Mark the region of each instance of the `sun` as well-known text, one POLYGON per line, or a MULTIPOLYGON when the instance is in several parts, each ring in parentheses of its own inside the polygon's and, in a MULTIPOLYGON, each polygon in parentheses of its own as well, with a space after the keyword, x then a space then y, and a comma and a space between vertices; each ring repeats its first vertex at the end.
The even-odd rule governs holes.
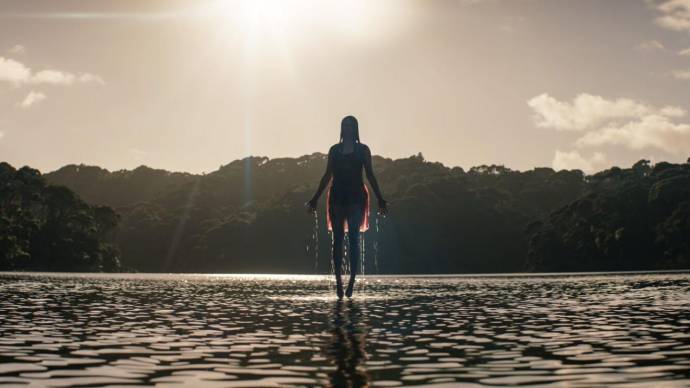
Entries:
POLYGON ((308 1, 303 0, 291 1, 270 0, 248 1, 243 0, 237 1, 218 0, 209 4, 210 10, 219 18, 221 22, 228 23, 227 27, 237 30, 242 33, 279 34, 294 33, 295 29, 299 27, 305 17, 309 16, 308 9, 308 1))
POLYGON ((392 5, 384 0, 351 0, 345 1, 321 0, 214 0, 202 5, 201 12, 206 16, 224 24, 226 29, 234 32, 249 35, 279 36, 291 39, 297 38, 302 39, 331 33, 345 37, 369 37, 389 24, 396 14, 392 5))

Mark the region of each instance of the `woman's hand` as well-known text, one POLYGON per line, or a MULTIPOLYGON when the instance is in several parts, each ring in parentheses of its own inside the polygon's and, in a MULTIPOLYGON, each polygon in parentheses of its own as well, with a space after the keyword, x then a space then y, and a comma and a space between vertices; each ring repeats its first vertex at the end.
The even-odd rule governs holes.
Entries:
POLYGON ((317 204, 318 201, 317 200, 312 198, 311 200, 307 201, 304 205, 306 208, 308 213, 312 213, 316 212, 317 204))
POLYGON ((387 201, 380 199, 378 202, 378 214, 379 214, 385 217, 388 214, 387 201))

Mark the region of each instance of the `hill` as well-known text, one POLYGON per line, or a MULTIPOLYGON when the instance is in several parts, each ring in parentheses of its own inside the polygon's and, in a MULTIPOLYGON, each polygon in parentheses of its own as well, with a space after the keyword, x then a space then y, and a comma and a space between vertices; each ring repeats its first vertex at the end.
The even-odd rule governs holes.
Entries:
MULTIPOLYGON (((318 225, 302 206, 313 193, 325 167, 326 155, 317 153, 296 158, 250 157, 232 162, 208 174, 177 173, 141 166, 133 170, 109 171, 95 166, 69 165, 45 175, 27 167, 17 170, 3 162, 0 177, 3 239, 0 243, 0 269, 119 270, 120 265, 136 271, 167 272, 229 272, 324 273, 330 272, 330 238, 323 223, 325 200, 320 201, 318 225)), ((460 273, 537 271, 630 270, 690 268, 690 164, 651 163, 643 160, 626 169, 615 167, 589 176, 578 170, 558 171, 545 167, 521 172, 497 165, 473 167, 467 171, 424 160, 421 154, 396 160, 374 156, 374 168, 391 209, 389 218, 372 220, 372 228, 365 236, 366 273, 460 273)))

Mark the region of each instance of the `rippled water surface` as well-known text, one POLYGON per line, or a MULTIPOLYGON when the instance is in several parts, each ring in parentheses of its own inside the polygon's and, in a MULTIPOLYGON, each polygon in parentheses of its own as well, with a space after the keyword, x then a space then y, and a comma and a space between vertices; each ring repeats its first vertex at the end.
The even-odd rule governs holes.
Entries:
POLYGON ((332 296, 332 281, 323 277, 229 276, 0 274, 0 385, 43 386, 104 385, 165 385, 249 387, 332 385, 371 386, 425 385, 448 386, 556 385, 561 386, 605 386, 616 384, 655 386, 690 386, 690 274, 674 274, 472 277, 369 277, 359 285, 353 301, 338 302, 332 296))

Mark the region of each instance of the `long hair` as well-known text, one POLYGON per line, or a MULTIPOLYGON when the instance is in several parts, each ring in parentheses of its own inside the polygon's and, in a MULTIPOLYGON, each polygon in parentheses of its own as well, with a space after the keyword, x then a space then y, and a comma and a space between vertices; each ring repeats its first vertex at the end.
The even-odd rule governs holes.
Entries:
POLYGON ((358 143, 360 142, 358 127, 358 122, 355 117, 350 115, 343 118, 341 122, 340 142, 343 142, 344 136, 344 129, 349 126, 353 128, 355 141, 358 143))

